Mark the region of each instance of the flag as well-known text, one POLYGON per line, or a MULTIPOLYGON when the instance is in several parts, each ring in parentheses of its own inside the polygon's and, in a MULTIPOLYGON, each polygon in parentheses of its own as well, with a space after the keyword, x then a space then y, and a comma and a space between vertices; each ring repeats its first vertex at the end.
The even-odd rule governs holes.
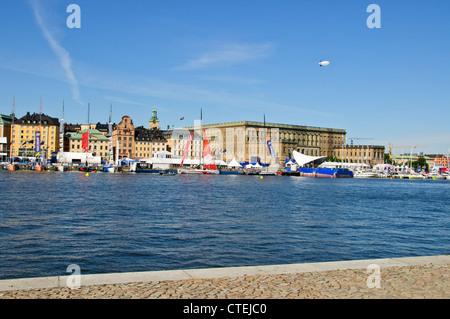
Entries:
POLYGON ((82 134, 82 148, 84 149, 88 149, 89 147, 89 133, 87 130, 86 132, 82 134))
POLYGON ((267 139, 267 144, 272 158, 276 158, 276 157, 273 147, 270 137, 270 135, 268 132, 267 139))
POLYGON ((38 153, 41 151, 41 147, 40 149, 41 143, 41 132, 38 130, 36 130, 35 135, 35 152, 38 153))

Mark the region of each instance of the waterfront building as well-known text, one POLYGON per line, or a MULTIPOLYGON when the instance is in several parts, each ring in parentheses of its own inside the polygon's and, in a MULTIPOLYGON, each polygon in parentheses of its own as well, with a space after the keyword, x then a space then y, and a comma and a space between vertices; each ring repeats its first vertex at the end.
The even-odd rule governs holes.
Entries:
POLYGON ((439 166, 448 167, 449 162, 447 157, 443 155, 441 156, 438 155, 433 158, 434 161, 434 165, 439 166))
POLYGON ((50 159, 52 152, 58 151, 59 145, 59 138, 60 124, 58 119, 44 114, 26 112, 28 113, 21 118, 20 118, 11 125, 11 141, 12 139, 11 150, 12 156, 24 156, 33 157, 38 155, 42 158, 50 159), (41 134, 41 150, 40 154, 36 154, 35 149, 35 139, 36 131, 40 130, 41 134))
POLYGON ((9 155, 10 157, 11 134, 11 126, 13 122, 17 120, 14 115, 15 114, 7 115, 0 114, 0 160, 5 160, 9 155))
POLYGON ((109 140, 103 133, 98 130, 94 129, 87 129, 77 132, 69 132, 65 135, 68 137, 69 144, 69 148, 68 152, 80 152, 82 153, 86 151, 82 147, 82 136, 85 132, 89 132, 89 152, 94 156, 100 156, 103 160, 107 160, 109 157, 109 140))
MULTIPOLYGON (((342 148, 345 144, 346 131, 342 129, 325 128, 296 125, 245 121, 203 125, 202 127, 206 130, 212 152, 215 158, 221 160, 230 161, 235 157, 238 162, 263 162, 268 163, 277 161, 284 166, 285 158, 292 158, 292 153, 294 150, 306 155, 317 156, 325 156, 337 153, 337 150, 342 148), (274 150, 275 159, 272 158, 267 146, 267 137, 269 134, 274 150)), ((174 154, 177 156, 182 156, 184 149, 185 141, 189 134, 181 134, 181 132, 175 130, 173 135, 174 143, 174 154)), ((201 139, 199 138, 194 141, 189 156, 194 157, 199 156, 201 139)), ((188 127, 184 129, 191 132, 197 128, 192 127, 188 127)))
POLYGON ((112 138, 114 154, 117 152, 119 158, 129 158, 131 159, 135 157, 135 127, 131 118, 127 115, 122 117, 121 123, 117 124, 112 134, 112 138))
POLYGON ((368 164, 371 166, 384 163, 385 150, 385 146, 375 145, 345 145, 342 149, 336 148, 331 154, 331 156, 336 158, 340 161, 350 163, 363 163, 368 164))
POLYGON ((167 150, 166 147, 167 141, 164 136, 163 131, 159 130, 159 126, 154 126, 149 129, 147 129, 142 126, 135 129, 135 157, 139 159, 144 159, 152 158, 154 153, 167 150))

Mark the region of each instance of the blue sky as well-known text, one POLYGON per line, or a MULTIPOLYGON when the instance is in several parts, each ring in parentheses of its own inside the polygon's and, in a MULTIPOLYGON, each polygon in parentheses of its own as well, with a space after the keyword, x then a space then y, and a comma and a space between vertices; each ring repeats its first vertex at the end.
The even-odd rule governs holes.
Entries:
MULTIPOLYGON (((154 1, 150 0, 117 1, 95 0, 3 0, 0 5, 0 114, 11 114, 14 95, 16 116, 23 116, 27 111, 38 112, 41 98, 43 113, 61 118, 63 100, 65 105, 65 121, 71 123, 87 123, 90 102, 90 122, 107 122, 111 103, 113 107, 113 121, 118 123, 123 115, 131 116, 135 124, 147 126, 155 105, 162 128, 193 125, 203 108, 204 123, 212 123, 247 120, 262 121, 264 113, 267 122, 347 129, 347 137, 369 138, 354 143, 389 145, 425 145, 417 150, 427 153, 446 153, 450 146, 450 92, 449 88, 450 60, 450 1, 383 1, 377 0, 329 1, 183 0, 154 1), (66 7, 73 2, 81 7, 81 29, 68 29, 66 7), (365 23, 369 15, 365 10, 373 2, 381 7, 381 29, 369 29, 365 23), (330 60, 330 66, 318 67, 319 60, 330 60)), ((395 149, 397 153, 411 149, 395 149)))

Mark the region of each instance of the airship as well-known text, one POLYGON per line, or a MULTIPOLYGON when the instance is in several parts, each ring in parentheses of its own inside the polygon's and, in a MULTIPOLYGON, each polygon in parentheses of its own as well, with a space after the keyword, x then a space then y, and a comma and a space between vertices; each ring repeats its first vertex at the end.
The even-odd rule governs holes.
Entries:
POLYGON ((330 64, 330 62, 328 61, 320 61, 319 64, 319 66, 326 66, 330 64))

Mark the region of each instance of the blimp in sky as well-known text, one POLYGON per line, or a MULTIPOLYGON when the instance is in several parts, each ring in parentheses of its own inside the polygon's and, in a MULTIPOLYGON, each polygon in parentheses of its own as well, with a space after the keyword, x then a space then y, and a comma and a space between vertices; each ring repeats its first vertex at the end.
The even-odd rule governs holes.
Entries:
POLYGON ((330 64, 330 62, 328 61, 320 61, 319 64, 319 66, 326 66, 330 64))

